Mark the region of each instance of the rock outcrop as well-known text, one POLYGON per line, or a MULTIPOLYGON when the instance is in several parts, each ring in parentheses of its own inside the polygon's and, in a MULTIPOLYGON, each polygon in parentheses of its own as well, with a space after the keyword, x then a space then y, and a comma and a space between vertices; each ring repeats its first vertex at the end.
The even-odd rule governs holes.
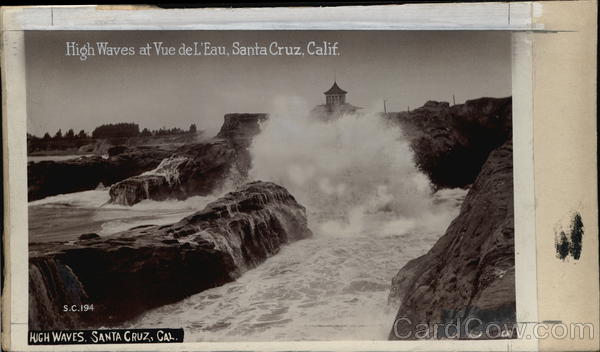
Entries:
POLYGON ((279 251, 283 245, 312 235, 307 226, 305 210, 286 189, 272 183, 252 182, 210 204, 204 209, 170 225, 156 226, 141 226, 106 237, 84 236, 73 244, 55 243, 30 244, 29 288, 30 292, 30 329, 48 329, 111 326, 132 318, 154 307, 174 302, 193 294, 234 280, 247 270, 254 267, 279 251), (65 313, 60 311, 64 305, 94 304, 94 313, 65 313))
POLYGON ((224 122, 216 138, 221 138, 236 142, 241 144, 245 144, 249 145, 252 137, 260 133, 260 124, 268 119, 268 115, 264 113, 233 113, 224 115, 224 122))
POLYGON ((115 153, 107 158, 96 156, 81 157, 77 159, 62 161, 44 161, 28 163, 28 200, 31 201, 54 195, 95 189, 101 183, 106 186, 110 185, 127 178, 155 168, 163 159, 171 154, 172 150, 155 147, 132 147, 120 150, 114 150, 115 153))
MULTIPOLYGON (((407 263, 393 279, 389 303, 399 308, 394 326, 389 335, 390 339, 415 339, 416 324, 459 323, 462 338, 476 336, 487 323, 507 324, 505 329, 510 330, 515 319, 514 244, 513 178, 512 157, 512 141, 510 139, 489 155, 465 199, 458 216, 450 225, 445 233, 428 253, 407 263), (476 318, 469 327, 461 326, 467 318, 476 318)), ((444 337, 444 331, 435 331, 437 337, 444 337)))
POLYGON ((266 114, 259 113, 251 114, 229 114, 225 115, 223 126, 217 136, 205 142, 185 145, 174 151, 172 155, 164 159, 155 169, 129 178, 113 185, 109 191, 112 203, 127 205, 133 205, 145 199, 159 200, 172 199, 184 199, 191 196, 200 195, 207 195, 220 188, 228 181, 239 183, 245 179, 251 166, 251 159, 248 149, 253 137, 260 132, 259 123, 267 118, 266 114))
POLYGON ((184 199, 193 195, 208 195, 223 185, 232 171, 242 174, 248 171, 249 166, 237 162, 243 158, 238 155, 247 151, 235 149, 229 141, 220 139, 214 139, 208 142, 187 145, 179 148, 170 156, 162 160, 158 166, 154 169, 126 179, 113 185, 109 191, 112 203, 124 205, 133 205, 145 199, 159 200, 172 199, 184 199))
POLYGON ((391 120, 400 124, 411 143, 411 147, 415 153, 414 157, 417 167, 429 177, 433 185, 437 188, 446 188, 465 187, 473 183, 490 152, 500 146, 512 136, 512 110, 511 97, 505 98, 481 98, 467 101, 463 104, 451 106, 447 103, 430 101, 423 106, 409 112, 391 113, 385 115, 391 120))

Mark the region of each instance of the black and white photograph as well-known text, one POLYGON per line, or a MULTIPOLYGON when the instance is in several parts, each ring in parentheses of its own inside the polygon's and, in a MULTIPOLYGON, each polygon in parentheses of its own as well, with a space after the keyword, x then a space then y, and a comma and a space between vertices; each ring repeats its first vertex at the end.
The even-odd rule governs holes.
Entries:
MULTIPOLYGON (((404 31, 316 30, 239 31, 235 30, 151 31, 26 31, 25 36, 25 72, 27 80, 27 175, 29 276, 28 321, 29 331, 98 330, 94 342, 119 343, 124 334, 102 334, 103 329, 183 329, 185 342, 507 339, 512 339, 516 318, 512 135, 511 33, 503 31, 404 31)), ((45 336, 32 334, 33 343, 45 336)))

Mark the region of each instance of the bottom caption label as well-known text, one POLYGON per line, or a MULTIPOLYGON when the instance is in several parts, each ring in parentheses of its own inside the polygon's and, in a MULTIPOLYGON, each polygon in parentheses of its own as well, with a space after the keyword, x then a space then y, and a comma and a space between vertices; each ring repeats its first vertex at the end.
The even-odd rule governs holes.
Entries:
POLYGON ((29 331, 29 336, 28 343, 31 345, 49 345, 72 344, 109 344, 118 343, 122 344, 133 343, 182 343, 184 338, 184 333, 183 329, 102 329, 100 330, 62 330, 40 331, 29 331))

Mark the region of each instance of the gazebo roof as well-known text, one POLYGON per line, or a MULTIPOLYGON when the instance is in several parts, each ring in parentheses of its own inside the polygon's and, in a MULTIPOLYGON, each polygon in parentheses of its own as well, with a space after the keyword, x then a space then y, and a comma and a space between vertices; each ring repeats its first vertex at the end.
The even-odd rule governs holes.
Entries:
POLYGON ((332 86, 328 91, 324 92, 325 95, 333 95, 346 94, 347 92, 340 88, 337 84, 338 83, 334 81, 334 83, 332 86))

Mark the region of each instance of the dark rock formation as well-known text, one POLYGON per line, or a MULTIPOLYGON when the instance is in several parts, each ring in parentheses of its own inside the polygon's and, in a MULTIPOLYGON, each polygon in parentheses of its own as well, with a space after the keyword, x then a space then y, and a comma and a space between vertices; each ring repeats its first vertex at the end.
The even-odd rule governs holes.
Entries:
POLYGON ((252 137, 261 131, 259 123, 267 118, 267 114, 227 114, 220 132, 216 137, 205 142, 185 145, 175 150, 171 156, 165 159, 155 169, 136 176, 131 177, 112 186, 110 190, 111 202, 124 205, 133 205, 145 199, 159 200, 172 199, 184 199, 190 196, 199 195, 207 195, 220 188, 230 179, 237 181, 244 180, 251 165, 251 160, 248 150, 252 137))
POLYGON ((30 313, 29 320, 31 329, 47 329, 110 326, 134 317, 151 308, 177 301, 190 295, 231 281, 279 251, 284 244, 312 236, 307 226, 305 210, 284 188, 272 183, 252 182, 210 204, 206 208, 171 225, 157 226, 140 226, 111 236, 81 240, 72 245, 57 243, 30 244, 30 313), (94 304, 94 313, 62 313, 63 304, 81 304, 94 304))
POLYGON ((29 274, 29 325, 32 330, 78 328, 79 317, 77 313, 63 312, 63 307, 79 306, 90 303, 87 295, 81 283, 70 267, 51 257, 30 257, 29 274))
POLYGON ((446 188, 465 187, 473 183, 490 152, 503 144, 512 137, 512 98, 481 98, 467 101, 463 104, 451 106, 447 103, 430 101, 423 106, 409 112, 394 113, 386 114, 390 120, 400 123, 411 143, 417 167, 429 177, 433 185, 437 188, 446 188))
POLYGON ((108 148, 107 153, 109 157, 115 156, 129 151, 132 150, 128 147, 123 145, 118 145, 120 146, 115 146, 108 148))
POLYGON ((101 237, 98 234, 94 233, 85 233, 87 234, 83 234, 78 237, 79 240, 86 240, 98 238, 101 237))
POLYGON ((246 151, 235 149, 229 141, 219 139, 215 139, 208 142, 186 145, 176 150, 170 157, 166 158, 153 170, 128 178, 113 185, 109 191, 112 203, 127 205, 133 205, 145 199, 160 200, 171 199, 184 199, 192 195, 208 195, 223 185, 230 173, 232 168, 241 173, 248 170, 249 166, 237 164, 238 154, 246 151))
MULTIPOLYGON (((450 225, 446 232, 426 255, 415 259, 406 264, 393 279, 389 302, 399 308, 396 320, 405 318, 390 331, 390 339, 415 338, 415 324, 448 322, 464 324, 467 317, 479 318, 482 323, 506 323, 509 331, 516 318, 515 306, 514 257, 514 225, 513 192, 512 145, 510 140, 490 154, 465 199, 459 215, 450 225)), ((482 327, 472 322, 469 333, 477 333, 482 327)), ((438 332, 438 337, 443 337, 443 332, 438 332)), ((466 329, 462 326, 463 338, 466 329)))
POLYGON ((260 123, 268 119, 268 115, 264 113, 233 113, 224 115, 224 122, 219 132, 216 137, 247 144, 249 145, 252 137, 260 133, 260 123))
POLYGON ((99 156, 83 157, 73 160, 28 162, 28 200, 31 201, 54 195, 95 189, 101 183, 106 186, 111 185, 116 182, 152 169, 160 163, 162 159, 170 155, 173 151, 154 147, 133 147, 113 155, 106 159, 99 156))

